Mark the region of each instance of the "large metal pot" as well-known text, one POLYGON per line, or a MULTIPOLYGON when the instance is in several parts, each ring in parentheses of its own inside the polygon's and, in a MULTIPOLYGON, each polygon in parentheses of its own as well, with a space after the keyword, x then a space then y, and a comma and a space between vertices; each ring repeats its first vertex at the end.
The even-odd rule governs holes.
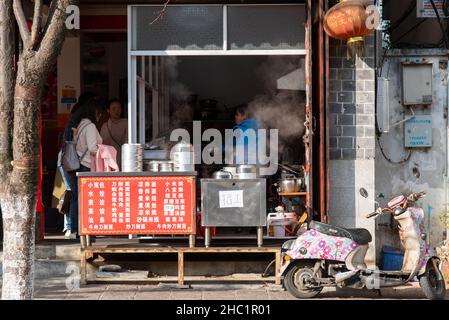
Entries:
POLYGON ((213 173, 213 178, 216 179, 232 179, 233 177, 232 173, 228 171, 226 171, 222 169, 222 170, 217 171, 213 173))
POLYGON ((256 179, 257 177, 257 170, 256 166, 252 165, 239 165, 236 170, 238 179, 256 179))
POLYGON ((194 149, 192 144, 182 141, 174 146, 171 151, 171 159, 174 164, 174 172, 191 172, 195 171, 194 158, 194 149))
POLYGON ((285 178, 287 179, 282 179, 278 181, 275 185, 278 189, 278 193, 288 193, 299 192, 303 189, 304 185, 304 179, 302 178, 285 178))

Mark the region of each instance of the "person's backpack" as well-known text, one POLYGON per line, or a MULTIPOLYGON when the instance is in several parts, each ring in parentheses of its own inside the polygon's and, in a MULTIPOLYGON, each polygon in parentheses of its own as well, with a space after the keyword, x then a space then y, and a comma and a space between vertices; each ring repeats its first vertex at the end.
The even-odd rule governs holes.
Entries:
MULTIPOLYGON (((78 155, 76 149, 77 141, 65 141, 62 150, 62 155, 61 162, 63 169, 67 172, 72 172, 77 170, 80 168, 82 159, 83 159, 86 154, 88 150, 87 148, 86 150, 80 158, 78 155)), ((86 128, 90 123, 87 123, 78 133, 78 137, 80 136, 81 132, 81 130, 86 128)))

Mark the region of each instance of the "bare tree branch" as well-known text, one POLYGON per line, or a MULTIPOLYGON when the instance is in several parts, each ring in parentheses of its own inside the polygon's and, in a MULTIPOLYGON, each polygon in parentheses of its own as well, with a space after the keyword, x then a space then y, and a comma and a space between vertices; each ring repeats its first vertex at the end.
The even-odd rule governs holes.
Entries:
POLYGON ((13 2, 13 6, 14 14, 16 18, 18 24, 21 37, 25 47, 28 47, 30 44, 30 38, 31 36, 28 27, 25 15, 23 9, 21 0, 14 0, 13 2))
POLYGON ((65 24, 67 16, 66 10, 68 6, 79 3, 77 0, 59 0, 57 1, 53 0, 51 6, 54 6, 54 11, 49 16, 49 20, 43 35, 40 45, 40 47, 36 54, 36 62, 48 72, 59 54, 65 37, 65 34, 67 30, 65 24))
POLYGON ((165 14, 167 7, 170 2, 170 0, 166 0, 166 2, 164 4, 163 8, 159 11, 157 12, 158 16, 150 23, 150 25, 153 24, 160 19, 163 18, 164 13, 165 14))
MULTIPOLYGON (((14 97, 15 73, 14 50, 14 14, 12 8, 12 4, 13 0, 4 0, 0 2, 0 92, 0 177, 7 178, 12 168, 10 164, 12 159, 12 129, 13 117, 14 97)), ((3 189, 6 185, 5 180, 0 186, 0 193, 4 191, 3 189)))
POLYGON ((43 6, 42 0, 34 0, 34 11, 32 28, 31 37, 31 44, 33 47, 38 38, 40 32, 42 21, 42 4, 43 6))

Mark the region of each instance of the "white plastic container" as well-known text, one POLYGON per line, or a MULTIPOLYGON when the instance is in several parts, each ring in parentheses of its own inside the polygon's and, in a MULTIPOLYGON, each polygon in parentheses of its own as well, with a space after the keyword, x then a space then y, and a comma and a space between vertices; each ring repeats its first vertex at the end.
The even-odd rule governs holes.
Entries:
POLYGON ((279 238, 285 237, 292 236, 291 232, 288 231, 293 229, 296 224, 296 216, 290 213, 286 213, 280 212, 275 213, 269 213, 267 217, 267 229, 269 237, 281 237, 279 238), (284 216, 287 215, 288 217, 284 216))

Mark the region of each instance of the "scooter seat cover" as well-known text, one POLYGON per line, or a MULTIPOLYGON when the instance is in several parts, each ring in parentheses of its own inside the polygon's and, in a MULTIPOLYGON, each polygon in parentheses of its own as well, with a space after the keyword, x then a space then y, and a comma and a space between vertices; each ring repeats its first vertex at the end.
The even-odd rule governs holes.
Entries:
POLYGON ((372 241, 372 237, 369 231, 365 229, 359 228, 350 228, 352 229, 343 228, 326 224, 314 221, 309 224, 309 229, 311 229, 330 236, 349 238, 358 244, 361 245, 367 244, 372 241))

